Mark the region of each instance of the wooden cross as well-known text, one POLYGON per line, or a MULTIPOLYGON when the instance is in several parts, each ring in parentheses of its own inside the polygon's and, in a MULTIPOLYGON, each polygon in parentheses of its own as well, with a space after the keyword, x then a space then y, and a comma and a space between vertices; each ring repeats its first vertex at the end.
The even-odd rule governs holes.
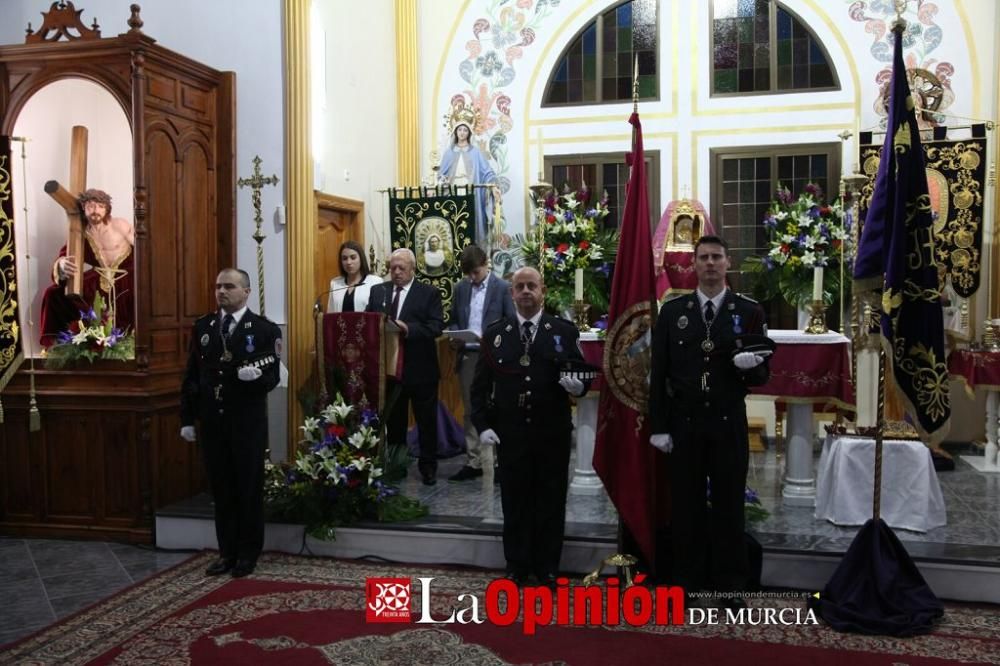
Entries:
POLYGON ((88 146, 88 129, 83 126, 73 126, 72 131, 70 161, 70 186, 68 191, 54 179, 45 183, 44 189, 66 212, 68 223, 67 256, 72 256, 77 265, 77 271, 65 284, 65 293, 67 297, 78 296, 83 297, 83 260, 84 256, 82 212, 77 199, 86 190, 88 146))
POLYGON ((262 222, 261 205, 261 189, 267 185, 276 185, 279 180, 277 176, 263 177, 260 167, 262 163, 260 156, 255 156, 253 160, 254 168, 251 178, 239 178, 237 183, 240 188, 248 186, 252 189, 252 204, 254 209, 256 229, 253 237, 257 244, 258 286, 260 316, 264 316, 265 312, 264 279, 264 268, 262 242, 265 238, 261 229, 262 222))

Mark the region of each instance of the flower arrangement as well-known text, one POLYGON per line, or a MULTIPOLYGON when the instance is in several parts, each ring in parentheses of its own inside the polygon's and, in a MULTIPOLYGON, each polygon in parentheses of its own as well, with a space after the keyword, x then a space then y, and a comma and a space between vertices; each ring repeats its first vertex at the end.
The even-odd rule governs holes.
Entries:
POLYGON ((97 291, 92 307, 88 310, 79 312, 80 318, 69 325, 68 329, 58 334, 56 341, 45 353, 46 367, 57 369, 84 359, 92 363, 96 359, 107 359, 124 361, 134 359, 135 353, 135 339, 133 333, 114 326, 114 314, 111 308, 106 308, 102 295, 97 291))
POLYGON ((610 275, 618 249, 618 231, 603 228, 602 221, 609 213, 606 196, 590 206, 591 192, 584 186, 580 191, 566 193, 560 196, 550 193, 538 210, 537 231, 526 238, 519 235, 515 237, 516 252, 525 263, 535 266, 544 274, 546 287, 546 309, 559 315, 573 306, 576 269, 582 269, 584 300, 591 305, 591 315, 595 317, 607 312, 610 287, 610 275))
POLYGON ((278 521, 304 523, 309 534, 318 538, 333 539, 335 527, 355 523, 364 518, 391 521, 411 519, 427 514, 426 507, 399 494, 398 489, 386 483, 379 461, 380 421, 375 411, 350 405, 339 395, 315 416, 307 417, 301 427, 304 436, 293 463, 282 463, 268 467, 265 488, 265 501, 270 519, 278 521))
POLYGON ((793 307, 802 308, 812 299, 815 267, 823 267, 823 301, 829 305, 840 287, 839 266, 845 255, 844 246, 849 237, 849 229, 845 222, 845 212, 839 201, 829 205, 823 201, 821 188, 813 183, 807 184, 797 199, 779 183, 775 199, 763 222, 770 235, 770 249, 765 257, 749 257, 741 268, 751 274, 755 296, 762 300, 770 299, 779 294, 793 307))
MULTIPOLYGON (((764 508, 757 492, 748 486, 745 486, 744 497, 744 518, 746 526, 751 526, 767 519, 771 514, 764 508)), ((709 479, 707 485, 707 504, 711 507, 711 484, 709 479)))

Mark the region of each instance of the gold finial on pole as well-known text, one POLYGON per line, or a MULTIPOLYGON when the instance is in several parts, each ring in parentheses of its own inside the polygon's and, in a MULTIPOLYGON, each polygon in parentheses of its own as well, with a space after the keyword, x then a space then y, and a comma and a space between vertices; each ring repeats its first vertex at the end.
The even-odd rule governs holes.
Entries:
POLYGON ((277 176, 263 177, 260 168, 262 161, 258 154, 252 160, 254 167, 251 178, 241 178, 236 181, 240 189, 248 185, 252 191, 251 195, 256 229, 253 237, 257 244, 258 284, 259 304, 260 315, 265 316, 264 265, 262 243, 265 238, 262 232, 261 195, 261 189, 266 185, 276 185, 279 180, 277 176))
POLYGON ((635 55, 634 59, 633 78, 633 84, 632 88, 633 96, 633 112, 638 113, 639 86, 638 81, 638 69, 639 71, 638 62, 638 55, 635 55))

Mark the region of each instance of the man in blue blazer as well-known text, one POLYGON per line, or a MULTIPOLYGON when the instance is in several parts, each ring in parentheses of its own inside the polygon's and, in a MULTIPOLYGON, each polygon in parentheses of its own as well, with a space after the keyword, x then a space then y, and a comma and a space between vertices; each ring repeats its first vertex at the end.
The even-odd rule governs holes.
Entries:
MULTIPOLYGON (((443 310, 441 298, 437 289, 414 278, 416 260, 412 250, 402 248, 392 252, 389 265, 390 281, 372 286, 366 311, 383 312, 400 327, 404 357, 399 399, 395 403, 392 411, 386 418, 388 441, 391 446, 406 446, 406 432, 408 409, 411 402, 419 434, 420 451, 418 466, 424 485, 436 484, 437 454, 437 409, 439 370, 436 341, 443 329, 443 310)), ((388 387, 391 392, 396 385, 396 381, 389 380, 388 387)))
MULTIPOLYGON (((453 291, 449 328, 453 330, 473 330, 481 337, 483 329, 494 321, 514 316, 514 308, 510 292, 510 284, 492 273, 487 265, 487 255, 478 245, 469 245, 460 254, 460 267, 466 278, 458 282, 453 291)), ((464 410, 464 430, 467 447, 467 462, 450 480, 459 482, 481 477, 483 473, 484 460, 478 432, 472 422, 471 389, 473 378, 479 355, 479 343, 464 343, 454 340, 451 347, 457 351, 456 373, 459 379, 464 410)), ((486 463, 492 466, 492 456, 488 455, 486 463)))

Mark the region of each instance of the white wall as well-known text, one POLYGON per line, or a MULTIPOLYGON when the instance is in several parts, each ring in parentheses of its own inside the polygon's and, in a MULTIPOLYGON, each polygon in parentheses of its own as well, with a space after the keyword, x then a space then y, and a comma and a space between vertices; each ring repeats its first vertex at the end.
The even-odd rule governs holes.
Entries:
POLYGON ((376 190, 415 183, 397 183, 397 120, 395 19, 393 0, 368 0, 363 6, 339 0, 314 0, 314 10, 321 22, 320 31, 325 39, 325 105, 319 123, 325 135, 325 144, 319 159, 317 173, 321 175, 318 186, 323 192, 365 201, 366 242, 375 245, 377 252, 388 253, 389 244, 386 195, 376 190))
POLYGON ((87 164, 87 186, 107 191, 112 199, 112 215, 134 222, 132 205, 133 175, 131 128, 124 111, 113 95, 101 86, 83 79, 63 79, 45 86, 25 104, 14 125, 13 135, 31 139, 25 146, 26 160, 21 160, 21 143, 13 144, 12 182, 16 187, 14 212, 17 271, 20 289, 20 321, 26 356, 40 353, 40 305, 44 291, 52 282, 53 261, 67 239, 67 217, 63 208, 42 189, 47 181, 55 180, 68 190, 72 126, 79 125, 88 129, 87 164), (28 210, 26 223, 24 207, 28 210))
MULTIPOLYGON (((219 70, 236 72, 237 104, 237 176, 250 176, 254 155, 262 157, 265 175, 277 174, 281 181, 277 187, 267 187, 262 192, 265 240, 264 246, 268 280, 265 293, 268 317, 279 323, 285 323, 284 229, 274 223, 274 211, 284 201, 282 4, 280 0, 255 0, 251 2, 236 0, 145 0, 142 5, 143 32, 156 40, 158 44, 219 70)), ((36 30, 41 24, 40 12, 49 10, 49 2, 35 0, 3 0, 0 44, 24 44, 24 29, 29 21, 36 30)), ((128 31, 129 2, 124 0, 87 0, 76 5, 83 9, 82 20, 88 27, 96 17, 105 38, 128 31)), ((237 263, 252 275, 256 292, 256 244, 251 238, 254 228, 249 190, 239 189, 237 200, 238 229, 237 263)), ((129 206, 116 196, 115 213, 119 215, 129 206)), ((257 308, 256 300, 252 295, 250 307, 257 308)))

